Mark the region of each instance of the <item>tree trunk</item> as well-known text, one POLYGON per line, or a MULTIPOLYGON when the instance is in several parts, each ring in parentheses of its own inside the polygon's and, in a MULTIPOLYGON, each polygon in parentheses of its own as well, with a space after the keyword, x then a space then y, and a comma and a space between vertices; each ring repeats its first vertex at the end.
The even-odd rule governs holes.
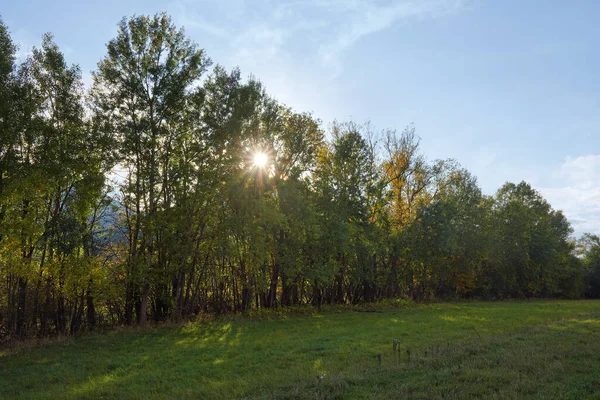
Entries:
POLYGON ((90 278, 89 284, 86 295, 86 317, 88 329, 90 331, 94 330, 96 323, 96 317, 94 301, 93 292, 93 282, 90 278))
POLYGON ((141 326, 146 326, 147 324, 147 312, 149 292, 150 288, 150 284, 146 282, 143 289, 142 296, 139 309, 138 318, 138 324, 141 326))
POLYGON ((271 278, 269 292, 266 304, 266 307, 271 308, 275 305, 277 289, 280 269, 279 263, 275 263, 273 268, 273 272, 271 278))
POLYGON ((133 321, 134 301, 134 286, 131 276, 130 278, 130 282, 127 283, 126 291, 125 308, 125 319, 127 325, 132 325, 133 321))
POLYGON ((25 319, 26 321, 26 296, 27 280, 20 276, 18 279, 17 311, 16 322, 16 331, 17 335, 22 336, 26 336, 25 319))
POLYGON ((282 272, 281 276, 282 284, 282 288, 281 299, 280 301, 283 306, 290 306, 290 300, 291 294, 290 285, 288 285, 288 279, 286 274, 282 272))

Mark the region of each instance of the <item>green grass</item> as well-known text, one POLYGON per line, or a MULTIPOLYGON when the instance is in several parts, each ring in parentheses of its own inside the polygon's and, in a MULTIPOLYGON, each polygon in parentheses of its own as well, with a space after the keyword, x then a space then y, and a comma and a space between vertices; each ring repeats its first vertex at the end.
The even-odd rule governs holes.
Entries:
POLYGON ((215 321, 145 330, 127 330, 81 337, 67 342, 0 353, 0 398, 138 398, 142 399, 175 398, 225 399, 236 398, 341 398, 379 399, 428 398, 600 398, 600 301, 533 301, 529 302, 480 302, 384 308, 379 312, 337 311, 267 319, 231 317, 215 321), (400 354, 393 354, 393 340, 400 342, 400 354), (408 361, 407 347, 412 355, 408 361))

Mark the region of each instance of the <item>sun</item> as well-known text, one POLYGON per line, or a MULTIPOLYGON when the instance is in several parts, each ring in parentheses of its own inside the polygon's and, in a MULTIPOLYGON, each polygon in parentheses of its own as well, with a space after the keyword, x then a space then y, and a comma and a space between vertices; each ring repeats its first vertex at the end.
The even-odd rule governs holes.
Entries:
POLYGON ((254 154, 254 158, 253 162, 255 167, 264 168, 267 164, 268 160, 268 156, 264 153, 262 152, 258 152, 254 154))

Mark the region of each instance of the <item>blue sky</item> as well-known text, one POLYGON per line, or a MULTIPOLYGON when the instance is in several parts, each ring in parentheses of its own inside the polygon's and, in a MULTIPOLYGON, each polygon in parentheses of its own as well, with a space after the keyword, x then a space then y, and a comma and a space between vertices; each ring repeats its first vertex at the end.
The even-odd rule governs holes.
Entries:
POLYGON ((326 124, 334 119, 368 121, 377 129, 401 129, 413 122, 422 140, 422 149, 429 158, 454 158, 476 175, 485 193, 491 194, 505 181, 527 180, 557 208, 564 210, 578 233, 600 231, 600 43, 600 2, 578 0, 570 2, 554 0, 399 0, 377 1, 314 0, 302 1, 217 0, 141 1, 4 1, 0 11, 23 55, 40 42, 41 34, 50 30, 70 61, 80 64, 87 82, 99 59, 105 54, 105 43, 115 35, 117 22, 124 16, 167 11, 208 54, 214 62, 229 68, 239 66, 244 74, 259 77, 270 94, 299 111, 311 111, 326 124))

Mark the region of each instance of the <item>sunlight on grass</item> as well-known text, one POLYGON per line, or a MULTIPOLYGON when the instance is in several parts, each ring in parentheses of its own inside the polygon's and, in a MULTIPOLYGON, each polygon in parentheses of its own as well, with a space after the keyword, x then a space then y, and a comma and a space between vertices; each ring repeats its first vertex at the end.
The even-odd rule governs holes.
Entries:
POLYGON ((455 317, 451 317, 446 315, 446 316, 441 317, 442 320, 449 322, 456 322, 458 319, 455 317))
POLYGON ((312 370, 314 373, 322 375, 326 373, 327 371, 324 366, 323 364, 323 360, 324 359, 320 358, 316 360, 315 360, 312 367, 312 370))
POLYGON ((101 388, 105 385, 117 382, 117 377, 118 373, 118 371, 94 378, 89 379, 89 381, 73 388, 70 393, 76 396, 81 396, 96 391, 101 388))
POLYGON ((439 317, 443 320, 449 322, 465 322, 463 321, 472 322, 477 322, 481 323, 487 321, 487 318, 482 317, 470 316, 467 315, 453 316, 444 315, 444 316, 439 317))

